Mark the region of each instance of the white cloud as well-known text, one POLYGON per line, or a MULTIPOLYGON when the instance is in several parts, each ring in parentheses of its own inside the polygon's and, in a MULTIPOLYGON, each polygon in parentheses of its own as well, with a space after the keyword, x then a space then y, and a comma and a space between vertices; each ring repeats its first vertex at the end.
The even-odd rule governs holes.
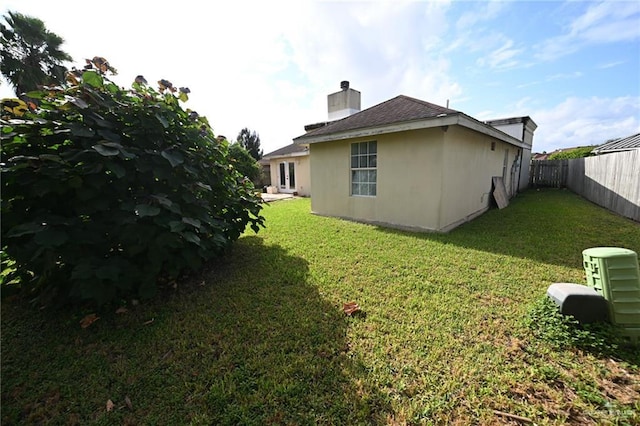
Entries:
POLYGON ((493 69, 501 69, 501 70, 515 67, 521 65, 520 61, 516 57, 522 53, 525 50, 521 48, 514 48, 514 43, 511 39, 506 39, 502 42, 501 46, 496 49, 491 51, 484 57, 479 58, 476 62, 479 66, 487 66, 493 69))
POLYGON ((634 1, 622 2, 618 2, 606 1, 593 5, 582 15, 573 21, 570 26, 570 35, 575 36, 579 36, 599 42, 612 42, 624 40, 631 40, 637 38, 640 33, 640 28, 633 24, 637 19, 640 12, 640 4, 634 1), (633 25, 623 25, 629 23, 633 25))
POLYGON ((567 73, 560 73, 551 75, 546 78, 546 81, 563 80, 579 78, 583 76, 583 73, 579 71, 573 71, 575 72, 567 73))
POLYGON ((607 69, 616 67, 622 65, 626 63, 626 61, 613 61, 615 62, 610 62, 601 64, 596 67, 599 69, 607 69))
POLYGON ((551 152, 557 149, 581 146, 601 144, 610 139, 628 136, 640 132, 640 96, 626 96, 610 98, 598 97, 571 97, 555 105, 545 106, 540 99, 527 96, 519 99, 508 105, 502 111, 482 110, 473 116, 484 121, 491 119, 522 116, 530 116, 538 126, 534 134, 533 147, 534 152, 551 152))
POLYGON ((483 22, 492 20, 499 16, 500 13, 507 7, 508 3, 500 0, 492 0, 490 1, 476 4, 472 6, 472 3, 465 3, 466 8, 476 6, 471 10, 469 10, 462 14, 456 23, 456 28, 461 31, 465 31, 483 22))
POLYGON ((501 15, 512 6, 509 2, 493 0, 488 2, 470 2, 458 3, 464 10, 456 21, 455 32, 443 48, 445 52, 452 54, 454 53, 467 56, 477 56, 475 63, 476 69, 470 71, 474 73, 482 73, 484 69, 505 71, 505 70, 528 65, 522 58, 525 48, 523 44, 517 43, 510 37, 501 32, 501 15))
POLYGON ((460 95, 462 88, 451 76, 449 60, 438 49, 446 38, 448 2, 425 3, 407 2, 355 2, 335 3, 313 2, 229 2, 217 3, 185 1, 177 7, 175 3, 166 1, 149 3, 114 0, 96 16, 96 10, 79 8, 72 14, 47 1, 21 2, 10 0, 4 7, 43 19, 48 29, 66 38, 64 47, 80 66, 83 58, 97 55, 106 57, 120 72, 114 81, 127 87, 136 75, 143 74, 150 83, 165 78, 180 86, 188 86, 192 92, 187 106, 208 117, 215 131, 233 140, 241 128, 248 127, 258 132, 265 152, 284 146, 303 133, 305 124, 327 119, 326 95, 338 90, 340 80, 350 80, 353 88, 362 92, 362 108, 368 107, 402 93, 407 95, 440 102, 460 95))
POLYGON ((573 53, 590 45, 594 45, 638 40, 640 36, 640 1, 621 2, 607 1, 594 4, 588 3, 589 7, 583 14, 572 20, 565 30, 563 34, 546 39, 534 47, 536 51, 535 57, 543 61, 552 60, 573 53))
MULTIPOLYGON (((625 137, 640 131, 640 96, 626 96, 613 98, 592 97, 588 98, 572 97, 567 99, 560 103, 549 108, 537 109, 528 113, 538 125, 534 138, 533 150, 537 152, 545 151, 550 152, 556 149, 579 146, 600 144, 612 138, 625 137)), ((525 108, 520 108, 519 112, 524 112, 525 108)))
POLYGON ((542 84, 559 80, 569 80, 579 78, 583 76, 583 72, 578 71, 567 73, 559 73, 547 76, 544 80, 536 80, 521 84, 515 87, 520 89, 542 84))
MULTIPOLYGON (((64 47, 79 63, 85 57, 104 55, 121 72, 115 81, 127 87, 135 75, 142 74, 152 83, 163 77, 192 90, 187 106, 208 117, 215 131, 232 139, 245 126, 259 133, 265 153, 282 147, 304 132, 303 125, 327 119, 326 95, 339 90, 339 81, 349 79, 352 88, 361 91, 363 109, 401 94, 444 105, 449 98, 453 109, 482 111, 474 116, 483 119, 529 114, 540 126, 534 139, 534 150, 579 144, 583 129, 589 129, 598 141, 635 132, 638 127, 638 96, 629 88, 631 96, 615 98, 591 98, 586 87, 575 97, 545 108, 548 83, 580 78, 589 70, 539 66, 534 74, 525 72, 529 55, 526 36, 509 32, 499 24, 506 10, 518 17, 517 3, 395 2, 222 2, 184 2, 179 5, 165 1, 150 3, 115 0, 99 11, 84 7, 69 13, 54 2, 42 0, 7 0, 4 7, 44 19, 48 28, 68 40, 64 47), (538 84, 527 98, 513 99, 524 92, 511 89, 526 80, 520 87, 538 84)), ((566 24, 563 33, 546 41, 587 49, 598 36, 604 41, 638 39, 632 23, 637 23, 639 6, 615 3, 615 7, 604 3, 584 5, 576 3, 582 14, 566 24), (608 23, 623 24, 615 35, 608 23)), ((611 62, 600 65, 603 69, 621 65, 611 62)))
POLYGON ((541 84, 543 82, 539 80, 534 80, 536 81, 532 81, 520 84, 515 87, 519 89, 520 89, 529 87, 541 84))
POLYGON ((314 4, 313 19, 302 23, 308 30, 294 32, 289 39, 293 52, 293 61, 302 73, 318 89, 314 96, 323 99, 322 110, 318 110, 315 121, 326 119, 326 94, 339 90, 339 82, 344 79, 351 81, 351 87, 362 92, 362 107, 366 108, 400 94, 430 99, 438 98, 443 101, 459 93, 461 89, 452 79, 448 59, 437 50, 448 28, 445 16, 448 5, 444 3, 410 3, 378 2, 379 3, 314 4))

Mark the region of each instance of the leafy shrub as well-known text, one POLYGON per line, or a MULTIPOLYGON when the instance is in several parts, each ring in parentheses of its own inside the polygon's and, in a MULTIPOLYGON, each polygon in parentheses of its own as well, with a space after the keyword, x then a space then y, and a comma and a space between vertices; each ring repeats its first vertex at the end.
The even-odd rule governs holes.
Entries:
MULTIPOLYGON (((206 119, 195 112, 181 109, 180 101, 187 101, 188 88, 175 89, 169 81, 161 80, 157 91, 149 87, 142 76, 137 77, 130 90, 121 89, 104 75, 112 68, 101 58, 94 58, 83 70, 70 73, 66 87, 50 87, 26 94, 39 105, 26 105, 19 100, 3 101, 2 123, 2 244, 11 265, 20 275, 21 288, 44 302, 55 296, 76 301, 90 299, 102 304, 125 294, 146 298, 156 294, 158 278, 176 278, 183 270, 199 268, 203 262, 219 254, 241 235, 248 224, 256 233, 263 224, 260 200, 252 184, 230 165, 227 141, 217 141, 206 119)), ((13 280, 3 276, 5 285, 13 280)))
POLYGON ((261 171, 262 169, 258 162, 253 158, 249 152, 238 143, 232 143, 229 148, 229 155, 234 166, 241 174, 251 180, 256 185, 260 177, 261 171))
POLYGON ((580 147, 568 149, 553 153, 548 157, 549 160, 572 159, 581 158, 591 156, 593 156, 592 151, 597 146, 588 146, 584 147, 580 147))
POLYGON ((612 357, 632 357, 639 358, 631 353, 637 352, 637 348, 632 347, 622 334, 620 328, 610 323, 602 323, 580 324, 574 317, 561 314, 556 304, 547 297, 544 297, 536 301, 525 321, 535 338, 545 341, 558 349, 575 348, 612 357))

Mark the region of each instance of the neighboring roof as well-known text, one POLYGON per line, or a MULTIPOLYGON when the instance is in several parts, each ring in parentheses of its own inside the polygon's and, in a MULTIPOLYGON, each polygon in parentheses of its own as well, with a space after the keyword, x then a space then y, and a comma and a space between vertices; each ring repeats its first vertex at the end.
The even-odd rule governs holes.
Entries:
POLYGON ((518 146, 523 146, 522 142, 488 124, 481 122, 458 111, 406 96, 401 95, 342 119, 330 123, 325 126, 310 131, 305 134, 293 139, 298 144, 305 144, 352 138, 362 136, 368 136, 424 128, 453 125, 458 124, 492 136, 518 146))
POLYGON ((538 161, 541 160, 547 160, 551 153, 534 153, 532 156, 532 160, 538 161))
POLYGON ((308 153, 308 148, 304 146, 294 143, 281 148, 274 151, 270 153, 263 155, 263 159, 275 158, 280 157, 298 155, 303 155, 308 153))
POLYGON ((598 154, 614 152, 631 150, 636 149, 640 149, 640 133, 636 134, 628 137, 615 140, 604 144, 596 148, 591 152, 598 154))

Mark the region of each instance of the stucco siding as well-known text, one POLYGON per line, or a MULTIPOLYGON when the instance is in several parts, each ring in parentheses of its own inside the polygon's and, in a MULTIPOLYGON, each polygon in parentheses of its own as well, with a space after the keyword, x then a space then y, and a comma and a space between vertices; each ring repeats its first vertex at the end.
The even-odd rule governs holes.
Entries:
POLYGON ((311 186, 310 163, 309 155, 305 155, 301 156, 296 156, 282 157, 270 160, 271 185, 277 187, 281 193, 287 191, 280 188, 280 168, 279 164, 283 162, 291 163, 295 164, 295 191, 302 196, 311 196, 311 186))
POLYGON ((436 230, 439 222, 439 210, 442 181, 442 152, 443 132, 440 128, 409 131, 377 136, 373 138, 360 138, 310 145, 311 169, 311 179, 314 184, 312 200, 312 211, 318 214, 350 218, 368 222, 431 230, 436 230), (350 196, 350 149, 351 143, 368 141, 377 140, 377 193, 375 197, 350 196))
POLYGON ((457 126, 451 126, 446 133, 444 146, 443 165, 443 185, 440 221, 438 229, 447 230, 474 217, 489 208, 491 202, 492 176, 502 176, 505 154, 508 149, 507 170, 507 175, 510 176, 510 169, 517 153, 518 148, 495 139, 457 126), (491 143, 495 142, 493 151, 491 143))
POLYGON ((498 126, 494 126, 505 133, 519 140, 523 140, 523 125, 520 121, 519 123, 507 124, 498 126))
POLYGON ((520 174, 518 191, 521 192, 528 188, 529 184, 529 172, 532 155, 531 149, 523 149, 523 155, 520 166, 520 174))
POLYGON ((296 162, 298 170, 298 178, 296 186, 297 186, 299 195, 304 196, 311 196, 311 187, 310 164, 310 159, 308 155, 301 157, 296 157, 296 162))

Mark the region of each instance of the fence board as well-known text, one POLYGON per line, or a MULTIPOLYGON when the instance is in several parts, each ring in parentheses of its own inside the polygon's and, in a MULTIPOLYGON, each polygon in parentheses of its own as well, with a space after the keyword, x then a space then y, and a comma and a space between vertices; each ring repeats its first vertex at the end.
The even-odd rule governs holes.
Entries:
POLYGON ((537 160, 531 162, 530 175, 530 185, 534 187, 554 187, 558 188, 566 186, 567 175, 568 171, 568 160, 537 160))

